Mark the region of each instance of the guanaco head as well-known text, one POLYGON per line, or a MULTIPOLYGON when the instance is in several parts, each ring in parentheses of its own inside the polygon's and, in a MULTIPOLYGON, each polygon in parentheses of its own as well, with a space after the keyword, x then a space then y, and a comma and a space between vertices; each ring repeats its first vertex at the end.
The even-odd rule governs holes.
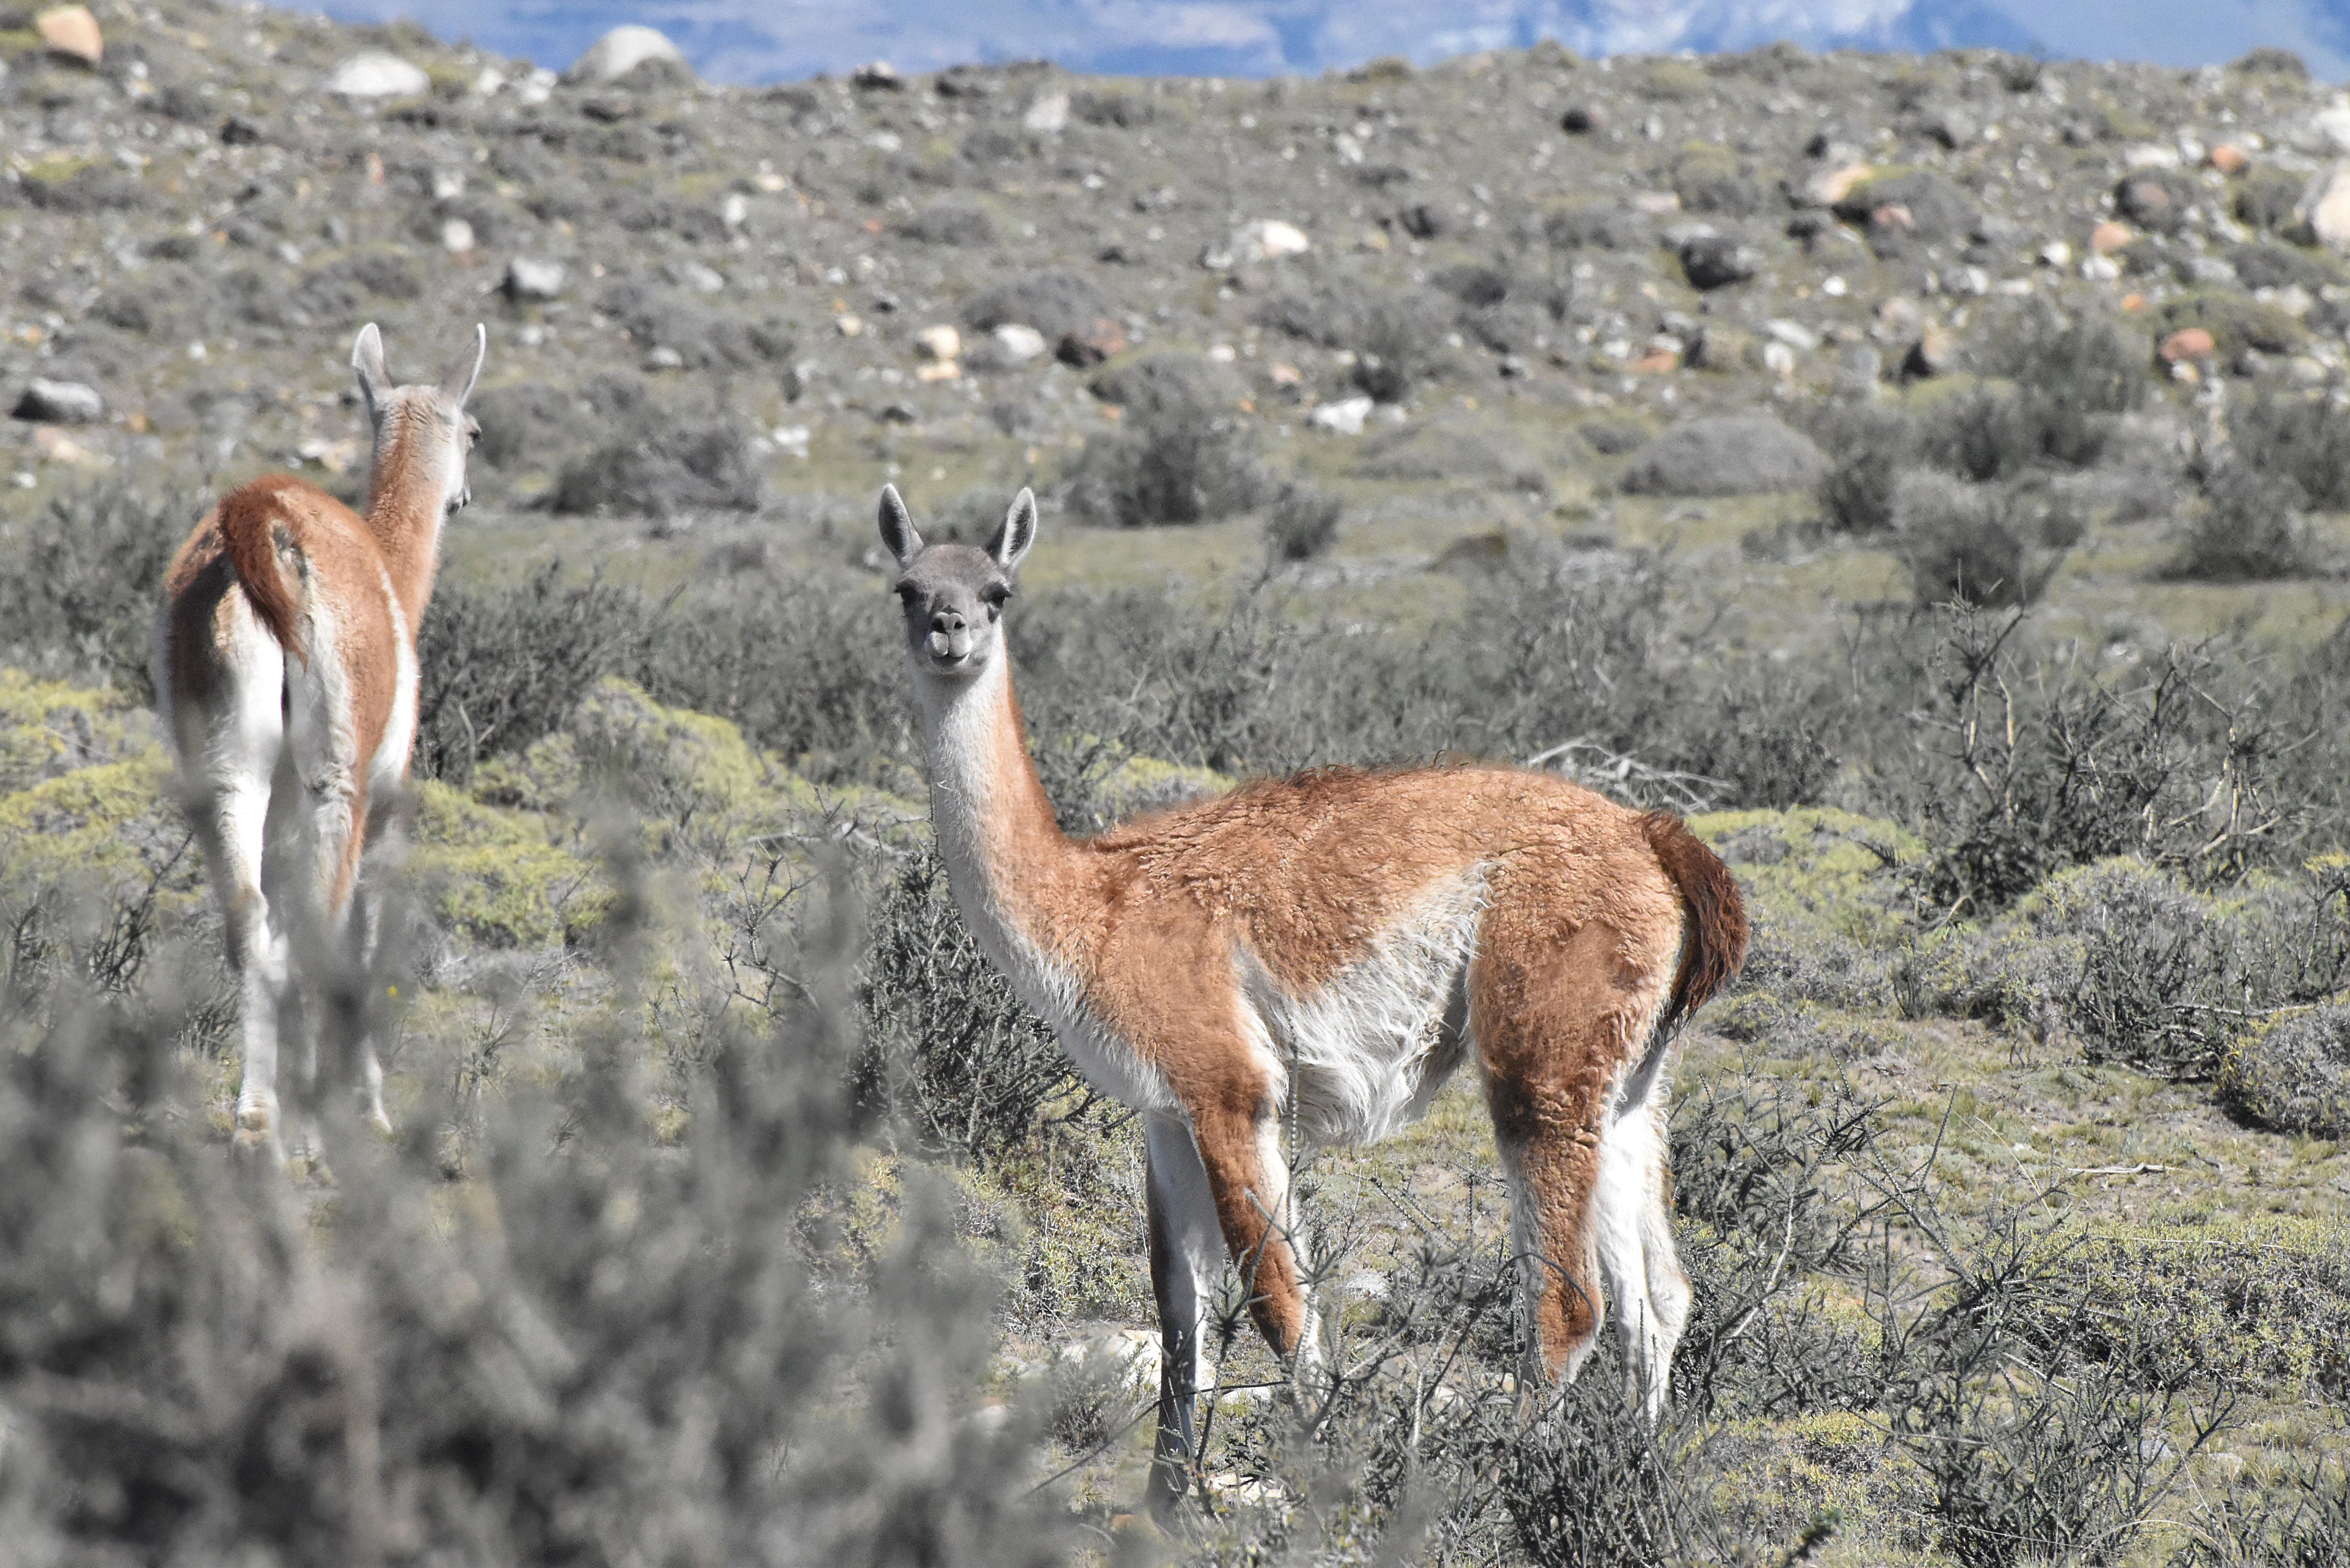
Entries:
POLYGON ((479 432, 478 423, 464 410, 486 354, 486 330, 477 324, 475 337, 436 385, 393 385, 387 369, 381 334, 371 322, 358 334, 351 358, 373 431, 375 459, 372 487, 377 503, 394 492, 404 497, 430 498, 438 504, 433 517, 445 516, 470 503, 466 458, 479 432))
POLYGON ((1001 528, 985 550, 957 543, 923 544, 895 486, 885 486, 879 502, 879 533, 901 569, 892 587, 902 606, 909 651, 918 673, 952 678, 972 675, 1002 652, 1001 613, 1013 592, 1013 575, 1036 536, 1037 514, 1034 494, 1024 487, 1010 505, 1001 528))

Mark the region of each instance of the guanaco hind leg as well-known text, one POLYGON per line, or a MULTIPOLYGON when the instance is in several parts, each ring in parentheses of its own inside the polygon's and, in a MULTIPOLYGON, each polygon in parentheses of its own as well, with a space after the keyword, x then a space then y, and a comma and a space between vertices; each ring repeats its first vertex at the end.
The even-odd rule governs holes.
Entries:
POLYGON ((1513 1186, 1513 1230, 1528 1312, 1528 1374, 1575 1377, 1611 1309, 1617 1315, 1630 1385, 1651 1417, 1663 1408, 1672 1350, 1686 1319, 1688 1298, 1663 1208, 1662 1072, 1652 1075, 1634 1105, 1614 1104, 1625 1074, 1648 1050, 1663 989, 1649 977, 1669 977, 1670 957, 1638 967, 1625 964, 1621 934, 1594 923, 1565 940, 1535 940, 1529 914, 1499 908, 1488 912, 1484 946, 1471 977, 1472 1028, 1482 1061, 1495 1137, 1513 1186))

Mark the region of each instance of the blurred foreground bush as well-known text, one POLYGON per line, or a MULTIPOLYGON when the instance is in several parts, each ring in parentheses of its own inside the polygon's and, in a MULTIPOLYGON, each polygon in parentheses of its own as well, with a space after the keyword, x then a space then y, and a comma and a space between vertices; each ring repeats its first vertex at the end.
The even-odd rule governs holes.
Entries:
MULTIPOLYGON (((422 1093, 389 1141, 366 1135, 342 1095, 328 1096, 331 1179, 322 1186, 234 1162, 200 1109, 168 997, 86 992, 0 1023, 0 1535, 12 1563, 1029 1563, 1060 1559, 1057 1527, 1034 1500, 1029 1423, 975 1423, 976 1381, 993 1344, 991 1285, 956 1240, 948 1189, 916 1173, 901 1182, 899 1216, 854 1256, 841 1246, 853 1042, 846 943, 837 933, 799 955, 809 985, 771 1013, 700 1002, 667 1022, 696 1035, 681 1135, 657 1137, 644 1077, 650 1051, 627 987, 575 1036, 576 1067, 459 1104, 463 1075, 439 1055, 401 1064, 422 1093)), ((837 903, 813 929, 840 930, 848 912, 837 903)))

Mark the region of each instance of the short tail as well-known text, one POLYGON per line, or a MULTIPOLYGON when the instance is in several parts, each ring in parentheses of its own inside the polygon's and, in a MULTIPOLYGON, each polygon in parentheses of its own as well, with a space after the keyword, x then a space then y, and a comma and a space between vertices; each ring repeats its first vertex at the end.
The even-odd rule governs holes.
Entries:
POLYGON ((1652 811, 1642 817, 1641 827, 1661 866, 1677 888, 1684 909, 1684 935, 1677 976, 1657 1031, 1659 1039, 1669 1038, 1679 1025, 1735 977, 1745 958, 1751 932, 1740 892, 1728 867, 1673 814, 1652 811))
POLYGON ((297 588, 287 576, 286 556, 299 561, 276 488, 265 481, 245 484, 225 497, 218 507, 217 523, 228 557, 254 614, 283 648, 307 665, 307 651, 298 624, 297 588))

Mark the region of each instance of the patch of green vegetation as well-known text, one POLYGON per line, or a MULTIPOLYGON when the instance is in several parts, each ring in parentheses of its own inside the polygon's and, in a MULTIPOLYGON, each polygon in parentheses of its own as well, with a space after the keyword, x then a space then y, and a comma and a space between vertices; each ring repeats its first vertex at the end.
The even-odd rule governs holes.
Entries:
POLYGON ((580 852, 571 831, 549 816, 524 810, 501 810, 433 780, 416 784, 416 846, 407 864, 427 904, 445 929, 490 949, 528 949, 575 941, 598 923, 610 908, 612 892, 598 862, 580 852))
POLYGON ((1924 853, 1924 841, 1892 822, 1826 807, 1803 807, 1784 810, 1715 812, 1692 817, 1689 825, 1734 867, 1753 915, 1798 945, 1833 935, 1882 950, 1897 946, 1910 935, 1908 888, 1901 871, 1924 853))

